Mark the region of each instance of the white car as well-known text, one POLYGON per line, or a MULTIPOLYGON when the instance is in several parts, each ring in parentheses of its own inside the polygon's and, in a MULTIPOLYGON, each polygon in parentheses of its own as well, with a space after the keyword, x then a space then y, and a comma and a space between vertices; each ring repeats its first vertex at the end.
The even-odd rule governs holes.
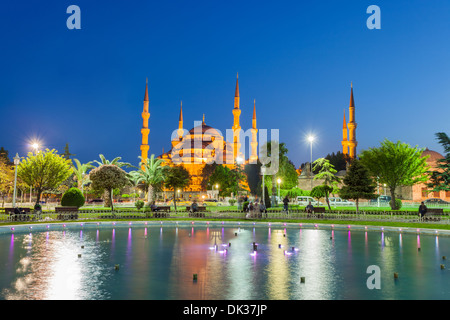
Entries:
POLYGON ((339 197, 330 197, 329 200, 330 206, 354 206, 355 204, 355 202, 350 201, 343 199, 339 197))
POLYGON ((297 204, 303 206, 307 206, 310 201, 312 205, 315 206, 319 205, 323 205, 323 203, 309 196, 298 196, 297 199, 297 204))

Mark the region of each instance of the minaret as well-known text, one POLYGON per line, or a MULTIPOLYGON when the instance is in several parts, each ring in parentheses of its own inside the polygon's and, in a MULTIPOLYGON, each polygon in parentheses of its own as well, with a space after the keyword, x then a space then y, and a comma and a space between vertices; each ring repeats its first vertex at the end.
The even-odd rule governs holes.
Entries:
POLYGON ((148 155, 149 148, 148 141, 148 137, 150 130, 148 127, 148 121, 150 116, 149 109, 148 87, 148 79, 146 79, 146 84, 142 115, 143 121, 143 126, 141 130, 142 138, 142 143, 140 147, 141 152, 142 162, 146 162, 148 155))
POLYGON ((257 135, 258 129, 257 131, 256 116, 256 103, 254 99, 254 106, 252 122, 252 127, 251 132, 252 136, 251 145, 251 154, 249 158, 249 162, 252 164, 256 164, 258 158, 257 153, 257 148, 258 144, 257 139, 257 135))
POLYGON ((343 154, 346 155, 348 154, 348 135, 347 124, 345 116, 345 111, 344 109, 343 127, 343 138, 342 142, 343 150, 343 154))
POLYGON ((355 121, 355 107, 353 93, 353 88, 351 83, 351 94, 349 108, 349 121, 348 125, 349 133, 348 143, 349 149, 349 155, 352 159, 356 157, 356 148, 357 144, 356 137, 356 130, 357 124, 355 121))
POLYGON ((183 121, 182 106, 182 102, 181 100, 180 106, 179 123, 179 127, 177 131, 178 135, 178 137, 181 141, 184 132, 183 125, 183 121))
POLYGON ((234 155, 233 161, 235 161, 237 157, 241 155, 240 148, 241 147, 240 140, 240 131, 241 129, 239 121, 240 116, 241 112, 240 107, 239 86, 238 81, 238 73, 237 75, 236 86, 234 102, 233 117, 234 115, 233 134, 233 157, 234 155))

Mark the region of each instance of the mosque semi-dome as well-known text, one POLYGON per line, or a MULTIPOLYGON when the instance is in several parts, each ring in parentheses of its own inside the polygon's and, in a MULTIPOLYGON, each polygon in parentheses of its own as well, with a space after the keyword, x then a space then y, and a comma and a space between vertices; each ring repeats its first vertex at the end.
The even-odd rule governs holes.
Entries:
POLYGON ((423 151, 422 156, 422 157, 429 156, 428 160, 427 158, 427 163, 435 163, 438 161, 436 160, 444 159, 444 156, 437 152, 432 150, 430 150, 427 148, 423 151))

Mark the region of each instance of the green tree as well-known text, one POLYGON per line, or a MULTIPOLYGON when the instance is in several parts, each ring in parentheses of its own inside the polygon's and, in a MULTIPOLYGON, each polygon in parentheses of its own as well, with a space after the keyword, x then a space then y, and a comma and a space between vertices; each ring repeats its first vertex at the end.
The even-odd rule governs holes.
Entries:
POLYGON ((322 188, 329 210, 331 209, 329 202, 329 195, 333 190, 336 185, 340 182, 340 178, 335 175, 338 171, 334 169, 334 166, 330 162, 330 161, 324 158, 320 158, 313 162, 313 170, 319 169, 319 172, 314 176, 314 180, 323 180, 322 186, 327 186, 327 188, 322 188))
POLYGON ((270 141, 263 145, 263 153, 266 153, 268 157, 272 157, 272 150, 278 149, 278 173, 271 175, 271 183, 272 184, 268 185, 265 180, 265 184, 269 187, 271 186, 272 204, 275 205, 275 196, 277 193, 277 179, 280 178, 281 179, 281 183, 280 187, 287 189, 294 187, 298 184, 298 175, 294 165, 292 163, 287 156, 289 150, 287 148, 285 143, 280 143, 276 141, 270 141))
POLYGON ((7 159, 0 157, 0 193, 2 196, 2 206, 4 205, 4 201, 5 195, 10 193, 13 189, 14 181, 14 167, 8 163, 7 159))
POLYGON ((112 199, 113 189, 118 188, 124 187, 130 183, 127 177, 127 173, 116 165, 112 164, 105 164, 90 170, 90 178, 92 182, 91 186, 93 190, 100 191, 107 191, 108 196, 105 200, 105 207, 110 207, 113 211, 113 203, 112 199))
POLYGON ((174 203, 175 211, 177 211, 176 202, 176 193, 177 189, 182 189, 188 186, 191 182, 191 178, 189 172, 181 165, 177 165, 169 168, 166 173, 166 177, 164 183, 165 186, 173 190, 174 196, 174 203))
POLYGON ((329 160, 330 164, 332 164, 337 171, 346 170, 347 168, 347 163, 351 163, 351 159, 348 154, 344 154, 340 151, 335 152, 337 153, 332 152, 332 153, 325 156, 325 159, 329 160))
POLYGON ((30 152, 24 160, 19 164, 17 174, 20 179, 29 186, 33 187, 37 194, 36 201, 37 205, 40 201, 41 195, 44 190, 51 190, 56 188, 72 174, 71 161, 57 154, 57 151, 53 149, 52 150, 46 149, 45 151, 41 151, 34 154, 30 152))
POLYGON ((215 168, 213 172, 209 177, 207 185, 210 190, 214 185, 219 184, 219 195, 223 197, 230 196, 233 191, 236 190, 236 182, 233 178, 234 174, 233 174, 231 169, 223 165, 219 164, 215 168))
POLYGON ((435 134, 439 143, 444 147, 445 157, 446 158, 437 160, 437 170, 430 171, 430 183, 427 184, 428 187, 433 189, 430 191, 450 191, 450 139, 446 133, 440 132, 435 134))
POLYGON ((359 206, 359 199, 373 199, 377 198, 377 194, 375 194, 376 186, 374 183, 369 171, 358 159, 354 159, 351 163, 347 175, 343 178, 344 185, 341 189, 339 193, 340 197, 344 199, 354 199, 356 203, 356 211, 358 214, 359 206))
MULTIPOLYGON (((318 203, 320 199, 321 198, 327 198, 327 197, 332 190, 332 187, 327 185, 322 184, 314 187, 313 188, 310 193, 310 196, 317 199, 318 203)), ((329 210, 331 210, 329 204, 328 202, 329 210)))
POLYGON ((393 210, 397 209, 395 200, 396 196, 396 188, 403 186, 409 186, 420 182, 424 182, 428 180, 428 176, 427 172, 429 168, 426 163, 426 157, 420 157, 424 149, 414 148, 407 144, 399 141, 395 143, 385 139, 378 148, 370 148, 361 152, 360 159, 362 164, 368 168, 374 178, 378 178, 379 183, 386 184, 390 191, 391 195, 391 201, 390 205, 393 210))
POLYGON ((140 166, 138 170, 129 172, 129 175, 135 178, 139 182, 143 182, 147 187, 147 205, 151 204, 155 197, 155 190, 161 186, 165 179, 166 175, 166 171, 170 167, 164 166, 164 160, 155 158, 155 154, 152 154, 151 157, 147 158, 145 162, 142 162, 142 157, 139 157, 141 160, 140 166))
POLYGON ((77 159, 73 159, 75 165, 71 165, 74 173, 75 179, 77 181, 77 185, 78 189, 83 190, 84 185, 85 185, 90 182, 88 174, 87 173, 88 170, 94 168, 91 161, 87 163, 83 164, 77 159))

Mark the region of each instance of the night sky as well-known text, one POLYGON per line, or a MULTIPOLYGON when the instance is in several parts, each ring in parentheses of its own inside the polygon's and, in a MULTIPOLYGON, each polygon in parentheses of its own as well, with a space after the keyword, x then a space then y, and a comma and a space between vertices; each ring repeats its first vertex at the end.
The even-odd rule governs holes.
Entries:
POLYGON ((143 101, 146 77, 149 83, 150 117, 149 154, 170 150, 170 135, 177 127, 181 99, 183 101, 184 127, 188 130, 205 115, 206 123, 224 132, 234 124, 232 114, 236 77, 239 72, 242 129, 250 129, 254 98, 259 129, 280 129, 280 142, 286 142, 289 157, 297 167, 311 157, 306 135, 313 133, 317 139, 313 146, 313 159, 341 150, 343 111, 347 115, 352 81, 356 108, 358 151, 379 145, 384 137, 444 153, 434 136, 436 132, 449 132, 450 108, 450 4, 449 0, 367 1, 255 1, 251 0, 83 1, 6 1, 0 6, 0 110, 1 146, 8 150, 11 158, 18 152, 23 157, 30 149, 29 142, 38 138, 44 147, 56 148, 61 154, 66 143, 81 162, 98 160, 101 153, 110 159, 121 155, 123 160, 137 165, 140 152, 143 101), (69 30, 66 25, 68 5, 77 4, 81 10, 81 30, 69 30), (377 4, 381 10, 381 29, 367 29, 367 6, 377 4))

